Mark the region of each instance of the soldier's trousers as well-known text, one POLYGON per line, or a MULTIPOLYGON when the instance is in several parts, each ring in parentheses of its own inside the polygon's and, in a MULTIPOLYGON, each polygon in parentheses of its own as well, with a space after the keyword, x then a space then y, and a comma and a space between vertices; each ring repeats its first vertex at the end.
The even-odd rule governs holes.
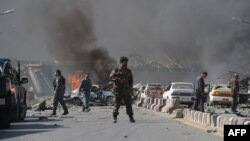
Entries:
POLYGON ((194 103, 194 110, 201 110, 199 111, 204 112, 204 97, 200 94, 196 94, 196 97, 194 103))
POLYGON ((55 96, 54 95, 53 108, 53 112, 55 113, 57 109, 58 103, 60 103, 64 111, 68 111, 67 107, 63 99, 63 97, 59 96, 61 97, 55 96))
POLYGON ((114 100, 113 115, 117 115, 115 116, 119 115, 119 109, 122 103, 122 101, 123 99, 126 107, 126 111, 127 115, 132 116, 133 114, 132 103, 131 96, 128 94, 116 94, 115 93, 114 97, 113 101, 114 100))
POLYGON ((233 97, 232 104, 231 110, 233 111, 237 111, 236 110, 238 103, 238 96, 239 98, 238 94, 233 94, 232 99, 233 97))
POLYGON ((87 108, 89 108, 90 96, 90 92, 82 92, 84 96, 83 97, 83 108, 89 109, 87 108))

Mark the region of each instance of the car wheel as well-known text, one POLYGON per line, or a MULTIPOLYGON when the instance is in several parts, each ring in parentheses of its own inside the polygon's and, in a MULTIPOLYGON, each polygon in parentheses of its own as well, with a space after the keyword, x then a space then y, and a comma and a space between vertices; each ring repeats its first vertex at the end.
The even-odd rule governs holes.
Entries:
POLYGON ((12 121, 15 122, 17 122, 19 119, 19 106, 17 105, 15 105, 12 111, 11 118, 12 116, 12 121))
POLYGON ((82 103, 80 99, 78 98, 74 98, 73 100, 73 104, 74 104, 78 106, 82 106, 82 103))
POLYGON ((27 111, 27 106, 25 105, 21 107, 20 106, 19 115, 19 120, 23 121, 25 119, 27 111))
POLYGON ((192 108, 193 104, 192 102, 192 104, 188 104, 188 108, 192 108))
POLYGON ((10 127, 11 117, 8 113, 1 113, 0 118, 0 129, 6 129, 10 127))
POLYGON ((106 105, 108 106, 112 106, 113 104, 113 97, 111 96, 109 97, 107 97, 106 100, 106 105))

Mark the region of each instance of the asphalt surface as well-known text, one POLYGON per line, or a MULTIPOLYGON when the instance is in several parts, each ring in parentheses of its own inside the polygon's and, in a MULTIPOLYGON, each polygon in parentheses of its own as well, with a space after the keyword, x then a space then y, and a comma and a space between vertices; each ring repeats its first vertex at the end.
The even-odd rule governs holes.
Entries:
POLYGON ((51 111, 33 113, 32 111, 28 111, 27 118, 24 122, 14 123, 12 124, 10 129, 6 130, 0 130, 0 140, 21 141, 91 141, 155 141, 162 141, 166 140, 175 141, 222 141, 223 138, 194 127, 182 123, 173 119, 162 116, 155 112, 144 109, 134 108, 136 123, 130 123, 126 114, 125 113, 125 108, 121 108, 118 123, 113 123, 111 117, 112 107, 92 107, 90 113, 85 113, 81 112, 80 108, 71 109, 70 114, 64 117, 60 117, 61 112, 58 112, 58 116, 51 117, 49 115, 51 111))

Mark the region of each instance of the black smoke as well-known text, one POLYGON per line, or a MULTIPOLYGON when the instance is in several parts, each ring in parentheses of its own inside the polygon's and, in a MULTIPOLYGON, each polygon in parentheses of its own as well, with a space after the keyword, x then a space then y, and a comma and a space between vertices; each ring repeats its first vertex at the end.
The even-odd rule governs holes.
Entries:
POLYGON ((89 72, 94 80, 95 83, 100 84, 105 83, 109 81, 109 75, 116 62, 109 55, 108 51, 102 47, 98 47, 96 44, 96 39, 93 30, 93 24, 91 20, 84 12, 77 8, 73 7, 59 14, 52 15, 47 21, 48 21, 46 28, 48 33, 48 38, 47 45, 49 49, 51 54, 60 62, 60 64, 65 66, 67 70, 73 73, 77 71, 89 72))

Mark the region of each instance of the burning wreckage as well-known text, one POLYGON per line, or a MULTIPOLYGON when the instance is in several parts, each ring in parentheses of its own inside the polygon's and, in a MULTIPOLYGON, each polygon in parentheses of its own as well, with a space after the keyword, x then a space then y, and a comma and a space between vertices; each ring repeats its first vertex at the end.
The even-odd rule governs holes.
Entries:
MULTIPOLYGON (((112 104, 113 106, 113 94, 111 90, 112 84, 113 83, 108 83, 108 84, 101 86, 97 85, 93 85, 91 89, 90 100, 91 103, 94 104, 98 103, 98 104, 111 106, 112 104)), ((81 80, 82 77, 84 73, 81 71, 79 71, 74 74, 75 75, 70 75, 68 78, 68 82, 69 82, 71 86, 72 92, 67 92, 65 95, 65 101, 66 103, 70 103, 75 105, 80 106, 83 104, 83 100, 84 96, 79 91, 81 80)))

